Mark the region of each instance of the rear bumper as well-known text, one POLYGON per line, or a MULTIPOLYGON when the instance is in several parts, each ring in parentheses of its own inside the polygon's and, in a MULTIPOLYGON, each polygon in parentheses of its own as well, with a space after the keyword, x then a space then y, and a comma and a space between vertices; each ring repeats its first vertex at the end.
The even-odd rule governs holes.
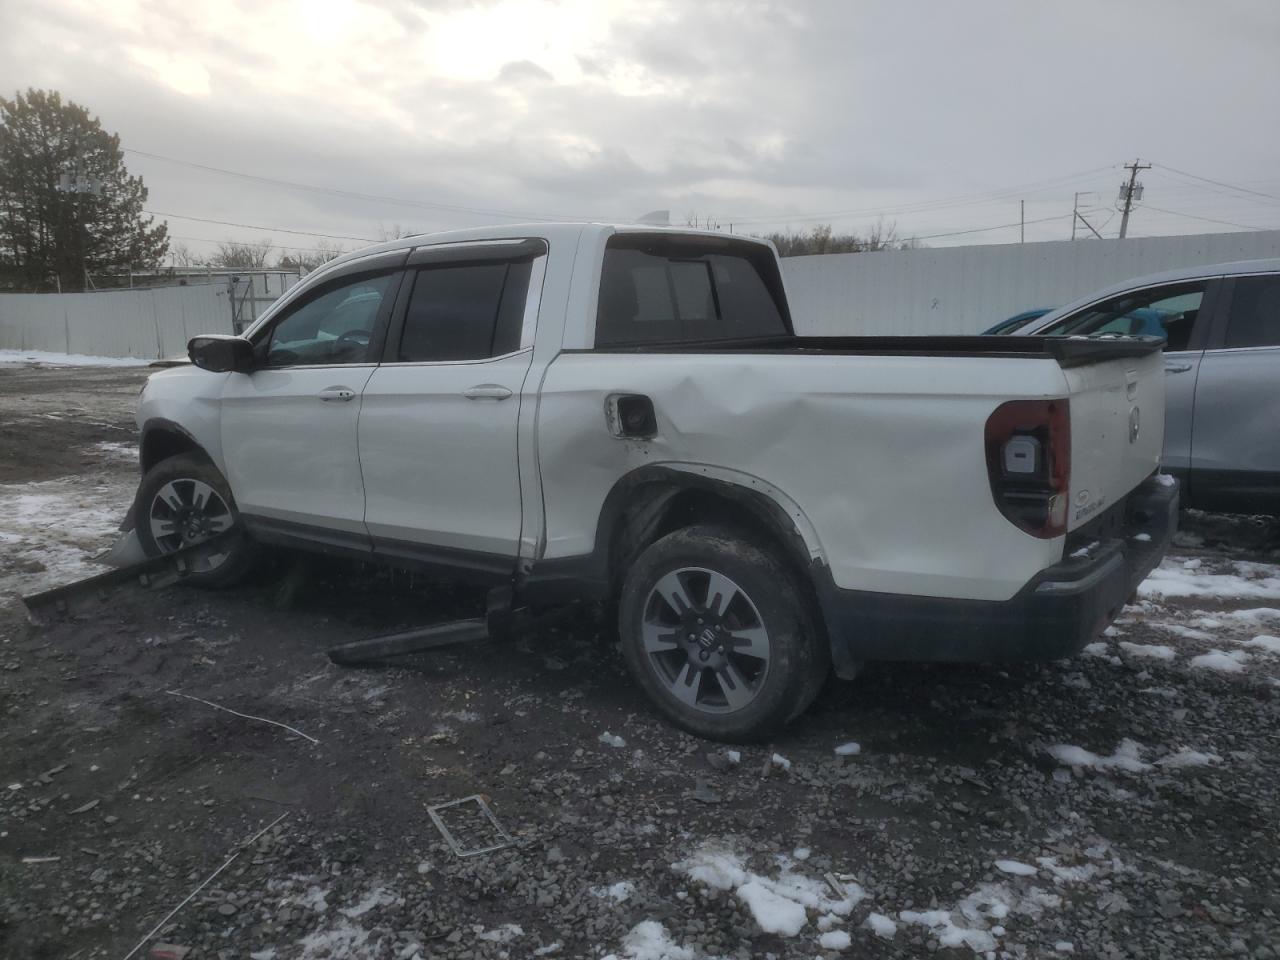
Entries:
POLYGON ((830 636, 836 671, 852 676, 859 662, 879 660, 973 662, 1059 659, 1078 652, 1111 622, 1139 584, 1160 562, 1177 527, 1179 486, 1171 477, 1152 477, 1128 496, 1119 522, 1105 539, 1090 540, 1058 564, 1043 570, 1010 600, 1000 602, 934 598, 845 590, 835 587, 828 573, 818 578, 817 591, 830 636))

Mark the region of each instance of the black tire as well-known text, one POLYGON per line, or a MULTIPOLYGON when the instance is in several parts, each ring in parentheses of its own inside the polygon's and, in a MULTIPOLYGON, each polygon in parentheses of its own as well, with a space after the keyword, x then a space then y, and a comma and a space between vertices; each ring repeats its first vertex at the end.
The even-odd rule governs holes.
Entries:
MULTIPOLYGON (((253 546, 244 533, 238 512, 228 484, 214 465, 206 457, 194 454, 180 454, 161 461, 145 473, 136 496, 134 513, 135 527, 141 547, 149 557, 159 556, 227 529, 236 531, 226 552, 208 562, 208 569, 196 568, 184 579, 184 583, 205 588, 229 587, 243 580, 252 569, 254 558, 253 546), (169 517, 159 515, 165 505, 156 501, 163 491, 176 489, 184 498, 197 489, 209 488, 216 494, 226 511, 214 509, 206 516, 194 515, 191 531, 158 535, 151 520, 164 521, 169 517), (208 529, 204 535, 196 533, 195 529, 202 521, 208 529)), ((217 505, 213 500, 205 499, 203 503, 217 505)))
POLYGON ((815 631, 807 593, 786 563, 742 534, 722 527, 692 526, 669 534, 645 549, 625 577, 619 607, 619 630, 623 655, 631 674, 665 717, 686 731, 712 740, 750 742, 768 738, 811 704, 829 671, 829 652, 819 631, 815 631), (725 584, 723 592, 714 592, 713 584, 725 584), (731 598, 727 606, 719 599, 727 592, 731 598))

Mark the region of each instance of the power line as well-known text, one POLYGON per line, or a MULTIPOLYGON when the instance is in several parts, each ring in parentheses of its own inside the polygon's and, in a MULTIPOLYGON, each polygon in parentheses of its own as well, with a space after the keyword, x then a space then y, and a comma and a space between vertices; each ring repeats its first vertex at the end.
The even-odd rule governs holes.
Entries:
POLYGON ((250 181, 367 201, 451 212, 543 222, 557 222, 594 219, 589 217, 539 216, 508 211, 479 208, 364 193, 247 173, 125 147, 124 152, 139 156, 200 170, 250 181))
POLYGON ((1069 219, 1073 214, 1064 214, 1023 221, 1016 221, 1009 223, 987 227, 977 228, 925 235, 912 235, 903 239, 907 241, 913 241, 934 239, 985 232, 1002 229, 1018 227, 1023 224, 1034 224, 1069 219))
POLYGON ((213 219, 148 210, 142 212, 154 216, 166 217, 234 227, 300 235, 326 239, 363 241, 364 242, 378 242, 373 238, 344 235, 335 235, 292 229, 246 224, 213 219))
POLYGON ((1248 230, 1262 231, 1276 228, 1260 226, 1247 225, 1225 220, 1206 217, 1152 206, 1144 204, 1144 209, 1200 221, 1236 227, 1248 230))
POLYGON ((993 202, 1023 193, 1033 192, 1114 169, 1115 164, 994 191, 962 195, 892 207, 866 208, 860 210, 777 216, 723 216, 718 219, 739 224, 789 222, 797 222, 828 219, 852 219, 867 216, 878 216, 922 212, 953 206, 963 206, 975 203, 993 202))
POLYGON ((1212 184, 1242 193, 1273 200, 1280 200, 1280 196, 1250 189, 1177 169, 1163 164, 1154 164, 1159 168, 1182 176, 1212 184))

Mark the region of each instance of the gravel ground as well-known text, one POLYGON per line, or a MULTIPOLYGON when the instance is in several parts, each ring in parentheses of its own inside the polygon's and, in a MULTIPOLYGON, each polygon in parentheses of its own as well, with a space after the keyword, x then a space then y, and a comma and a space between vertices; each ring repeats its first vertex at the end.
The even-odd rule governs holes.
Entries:
MULTIPOLYGON (((1191 515, 1172 558, 1108 635, 1073 661, 1005 667, 873 666, 855 683, 833 683, 777 743, 734 750, 690 738, 659 722, 627 680, 610 631, 590 612, 500 651, 477 647, 377 669, 337 669, 322 654, 332 643, 475 611, 479 595, 351 567, 276 559, 252 585, 222 594, 125 589, 39 628, 28 622, 11 595, 85 574, 131 494, 137 470, 121 455, 142 370, 0 368, 0 756, 0 956, 121 958, 232 854, 239 854, 149 939, 192 948, 186 960, 539 956, 687 960, 718 957, 1276 957, 1280 938, 1278 791, 1280 632, 1280 565, 1274 528, 1261 521, 1191 515), (428 805, 483 793, 514 843, 471 859, 454 857, 427 816, 428 805), (212 703, 297 730, 227 713, 212 703)), ((485 832, 454 810, 449 823, 478 843, 485 832)))

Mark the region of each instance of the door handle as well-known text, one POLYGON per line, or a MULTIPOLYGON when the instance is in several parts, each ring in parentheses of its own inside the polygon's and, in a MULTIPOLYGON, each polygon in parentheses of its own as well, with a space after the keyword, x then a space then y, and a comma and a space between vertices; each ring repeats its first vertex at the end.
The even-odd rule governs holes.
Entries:
POLYGON ((1190 371, 1192 368, 1192 364, 1166 364, 1164 368, 1166 373, 1181 373, 1190 371))
POLYGON ((354 398, 356 392, 348 387, 331 387, 320 391, 317 395, 321 401, 336 401, 347 402, 354 398))
POLYGON ((497 384, 488 383, 474 386, 463 391, 463 396, 471 400, 491 400, 500 401, 512 396, 512 390, 497 384))

